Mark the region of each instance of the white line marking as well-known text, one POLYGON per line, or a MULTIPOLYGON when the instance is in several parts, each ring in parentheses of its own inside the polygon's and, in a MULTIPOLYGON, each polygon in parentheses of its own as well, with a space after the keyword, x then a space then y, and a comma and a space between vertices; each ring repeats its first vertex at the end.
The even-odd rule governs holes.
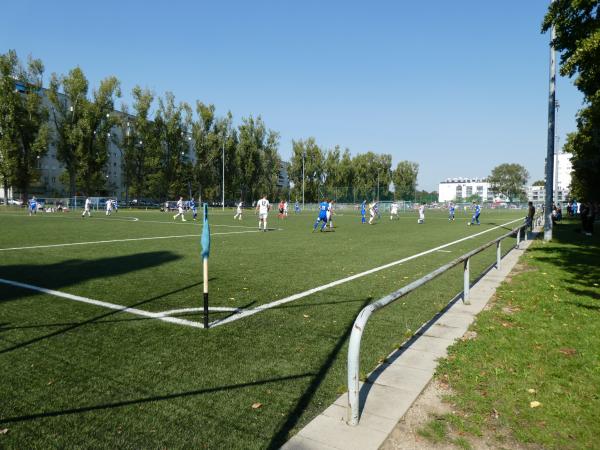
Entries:
POLYGON ((3 279, 0 279, 0 283, 8 284, 13 286, 31 290, 58 297, 111 309, 136 315, 155 319, 167 322, 198 328, 204 328, 202 323, 191 321, 184 319, 170 317, 166 317, 161 313, 155 313, 111 303, 96 300, 48 289, 27 284, 3 279))
POLYGON ((394 266, 440 250, 455 244, 471 239, 515 222, 524 220, 520 218, 503 224, 457 240, 416 254, 366 271, 313 288, 309 290, 286 297, 282 299, 258 306, 254 308, 240 312, 227 318, 215 321, 211 325, 211 327, 223 325, 280 305, 291 302, 310 295, 353 280, 394 266))
MULTIPOLYGON (((61 247, 87 245, 100 244, 135 241, 152 240, 167 239, 191 237, 201 237, 197 234, 187 234, 185 235, 157 236, 153 237, 133 238, 109 240, 95 241, 81 242, 58 244, 54 244, 22 247, 4 248, 0 248, 0 251, 20 250, 61 247)), ((258 233, 258 230, 250 230, 246 231, 224 232, 211 233, 211 236, 236 234, 253 233, 258 233)))
POLYGON ((451 251, 447 250, 438 250, 438 252, 447 253, 451 253, 451 251))
MULTIPOLYGON (((170 315, 189 312, 203 312, 205 308, 199 307, 194 308, 186 308, 173 310, 165 311, 158 313, 161 317, 171 316, 170 315)), ((216 307, 210 306, 208 309, 213 312, 239 312, 243 311, 239 308, 231 307, 216 307)))

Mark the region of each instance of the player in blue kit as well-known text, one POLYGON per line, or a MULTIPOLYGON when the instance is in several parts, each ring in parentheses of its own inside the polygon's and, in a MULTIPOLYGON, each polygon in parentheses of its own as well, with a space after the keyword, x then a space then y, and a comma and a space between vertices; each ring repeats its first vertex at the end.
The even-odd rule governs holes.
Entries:
POLYGON ((366 200, 364 200, 361 205, 361 223, 364 224, 366 223, 366 200))
POLYGON ((190 209, 193 213, 193 220, 196 221, 197 217, 197 210, 195 202, 193 198, 191 198, 189 202, 189 207, 190 209))
POLYGON ((319 215, 315 223, 313 228, 313 232, 316 231, 318 226, 320 222, 322 222, 321 226, 320 231, 323 231, 326 226, 328 219, 328 214, 327 214, 330 209, 329 202, 324 200, 319 204, 319 215))
POLYGON ((37 202, 35 196, 30 199, 29 202, 29 214, 30 216, 37 213, 37 202))
POLYGON ((449 206, 449 215, 448 220, 453 222, 455 219, 455 205, 452 203, 450 203, 449 206))
POLYGON ((473 205, 474 212, 472 217, 471 222, 468 223, 468 225, 472 225, 476 223, 478 225, 480 225, 479 217, 480 215, 481 208, 479 204, 477 204, 474 200, 473 205))

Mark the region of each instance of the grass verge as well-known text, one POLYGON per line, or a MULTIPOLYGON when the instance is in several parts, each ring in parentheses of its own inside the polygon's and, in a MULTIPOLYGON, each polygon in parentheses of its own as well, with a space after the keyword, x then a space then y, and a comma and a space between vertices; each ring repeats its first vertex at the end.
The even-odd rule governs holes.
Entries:
POLYGON ((475 339, 460 341, 450 349, 448 358, 441 362, 436 375, 441 382, 448 385, 451 393, 444 399, 452 404, 453 413, 434 418, 419 433, 435 442, 442 440, 464 447, 483 438, 499 447, 510 445, 507 440, 526 446, 567 449, 597 448, 600 437, 600 355, 600 238, 582 236, 577 223, 571 222, 555 227, 553 243, 535 242, 524 256, 512 275, 497 291, 495 299, 488 310, 481 313, 472 328, 478 335, 475 339), (460 443, 454 442, 453 435, 463 438, 460 443))

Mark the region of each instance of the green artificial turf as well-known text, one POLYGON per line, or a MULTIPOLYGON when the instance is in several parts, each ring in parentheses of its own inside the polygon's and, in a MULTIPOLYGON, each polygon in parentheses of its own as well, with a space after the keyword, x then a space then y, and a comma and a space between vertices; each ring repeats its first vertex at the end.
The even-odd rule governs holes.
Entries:
MULTIPOLYGON (((554 228, 554 240, 550 243, 538 241, 527 251, 515 273, 498 290, 492 309, 481 313, 472 329, 478 334, 475 339, 455 344, 439 367, 437 376, 449 385, 453 393, 447 400, 453 404, 454 413, 434 419, 436 428, 453 430, 467 440, 484 435, 500 448, 509 448, 514 440, 540 448, 555 449, 597 449, 600 438, 600 326, 600 238, 582 235, 578 222, 568 221, 554 228)), ((429 425, 423 430, 425 435, 435 425, 429 425)), ((440 437, 430 432, 431 437, 440 442, 440 437)))
MULTIPOLYGON (((206 330, 169 323, 0 284, 0 432, 0 448, 277 448, 337 398, 346 383, 347 340, 355 317, 364 305, 397 289, 475 247, 506 232, 519 221, 444 249, 228 324, 206 330)), ((0 251, 0 278, 154 312, 202 306, 202 279, 199 238, 201 223, 174 223, 170 214, 122 209, 110 219, 99 213, 83 220, 76 212, 27 217, 22 210, 0 212, 0 249, 165 236, 180 237, 0 251)), ((396 222, 385 216, 373 226, 363 225, 355 211, 339 211, 333 232, 311 233, 315 214, 293 215, 283 222, 271 214, 268 233, 255 232, 258 224, 253 212, 246 212, 243 222, 233 221, 233 212, 210 211, 212 242, 209 270, 210 306, 252 308, 496 227, 523 216, 523 211, 483 211, 480 227, 466 227, 468 216, 458 213, 456 222, 449 224, 443 211, 428 211, 425 225, 418 225, 415 212, 403 213, 396 222)), ((463 288, 460 266, 373 316, 362 340, 361 371, 366 373, 451 300, 463 288)), ((473 277, 496 259, 494 247, 472 260, 473 277)), ((201 314, 193 311, 177 317, 202 322, 201 314)), ((227 313, 214 313, 211 320, 227 317, 227 313)), ((504 245, 504 251, 515 243, 511 237, 504 245)))

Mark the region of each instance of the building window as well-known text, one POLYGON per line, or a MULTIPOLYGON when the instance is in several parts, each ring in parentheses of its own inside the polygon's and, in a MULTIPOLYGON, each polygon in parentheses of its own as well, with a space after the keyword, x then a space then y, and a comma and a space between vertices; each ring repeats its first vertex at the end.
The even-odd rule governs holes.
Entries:
POLYGON ((471 186, 467 186, 466 191, 466 196, 469 197, 473 195, 473 187, 471 186))
POLYGON ((458 185, 457 187, 456 185, 456 199, 462 198, 462 186, 458 185))
POLYGON ((52 179, 52 183, 55 183, 56 181, 56 177, 52 177, 51 181, 52 179))

